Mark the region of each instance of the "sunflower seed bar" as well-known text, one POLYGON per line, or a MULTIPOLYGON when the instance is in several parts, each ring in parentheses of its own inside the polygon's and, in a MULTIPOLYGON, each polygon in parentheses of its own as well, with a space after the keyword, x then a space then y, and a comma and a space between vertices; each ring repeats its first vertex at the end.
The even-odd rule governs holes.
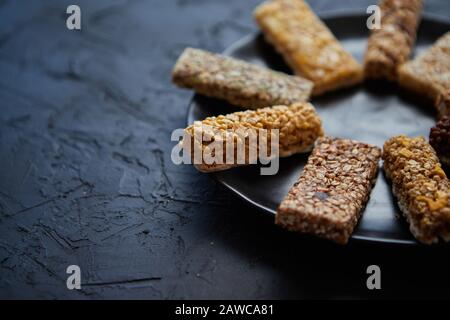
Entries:
POLYGON ((339 88, 351 86, 362 81, 363 75, 363 69, 359 64, 341 45, 324 23, 320 20, 303 0, 277 0, 265 2, 255 9, 255 17, 266 38, 284 58, 287 64, 294 70, 295 74, 302 76, 314 82, 313 96, 339 88))
POLYGON ((313 86, 312 82, 296 76, 292 76, 232 58, 197 49, 187 48, 179 58, 172 72, 173 82, 181 87, 192 89, 203 95, 224 99, 235 105, 252 109, 277 105, 287 105, 297 102, 303 102, 308 100, 313 86))
MULTIPOLYGON (((250 152, 250 142, 248 134, 254 134, 259 135, 261 130, 266 130, 268 138, 267 145, 271 143, 270 136, 272 130, 279 130, 279 140, 278 151, 280 157, 285 157, 296 153, 309 152, 317 138, 323 135, 321 121, 314 107, 309 103, 296 103, 289 106, 277 106, 239 112, 207 118, 205 120, 196 122, 185 130, 193 146, 192 151, 199 147, 203 159, 206 152, 210 152, 210 141, 219 142, 223 147, 222 163, 207 164, 204 160, 200 164, 193 163, 199 171, 206 172, 217 171, 251 163, 250 152), (242 143, 245 149, 245 163, 237 163, 237 156, 238 140, 242 143), (232 156, 233 163, 226 163, 227 155, 227 149, 224 144, 228 141, 236 142, 233 146, 232 156)), ((257 153, 262 143, 260 139, 257 148, 257 153)), ((271 147, 267 147, 268 152, 271 147)))
POLYGON ((434 150, 423 137, 415 138, 409 138, 405 136, 396 136, 385 142, 383 155, 384 163, 384 169, 388 178, 392 179, 392 187, 400 208, 408 222, 412 233, 420 242, 427 244, 437 243, 440 237, 446 242, 450 241, 450 197, 449 182, 441 166, 434 150))
POLYGON ((381 12, 381 29, 373 29, 369 38, 367 51, 365 57, 365 76, 369 78, 382 78, 394 81, 396 80, 397 70, 398 66, 408 60, 415 42, 417 28, 420 20, 422 7, 422 0, 381 0, 379 4, 381 12))
MULTIPOLYGON (((446 92, 450 87, 450 32, 439 38, 433 46, 413 60, 405 63, 399 67, 398 73, 399 83, 404 87, 430 98, 434 101, 437 108, 441 109, 441 100, 445 103, 446 92)), ((440 116, 446 115, 441 113, 449 112, 446 108, 444 103, 440 116)))
POLYGON ((328 137, 319 138, 297 183, 296 182, 278 208, 276 216, 276 224, 296 232, 311 234, 343 244, 347 243, 350 236, 364 208, 376 179, 381 150, 375 146, 351 140, 328 137))

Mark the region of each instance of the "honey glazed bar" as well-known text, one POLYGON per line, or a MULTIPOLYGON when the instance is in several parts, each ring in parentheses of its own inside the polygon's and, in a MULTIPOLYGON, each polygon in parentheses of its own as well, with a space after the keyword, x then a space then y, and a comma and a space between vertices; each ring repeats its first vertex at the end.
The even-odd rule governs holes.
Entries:
POLYGON ((253 108, 267 107, 275 105, 288 105, 298 102, 303 102, 309 99, 313 86, 312 82, 302 78, 285 74, 239 60, 197 49, 187 48, 179 58, 173 70, 172 75, 173 82, 181 87, 192 89, 201 94, 212 97, 224 99, 239 107, 253 108))
POLYGON ((298 181, 294 185, 279 206, 276 216, 276 224, 296 232, 311 234, 343 244, 347 243, 362 213, 376 179, 381 151, 378 147, 353 140, 324 137, 317 140, 316 145, 305 166, 298 181))
POLYGON ((363 69, 355 59, 341 45, 325 24, 321 21, 303 0, 277 0, 265 2, 256 8, 254 14, 257 22, 266 38, 284 58, 286 62, 296 74, 304 77, 314 82, 313 96, 340 88, 351 86, 362 81, 363 77, 363 69))

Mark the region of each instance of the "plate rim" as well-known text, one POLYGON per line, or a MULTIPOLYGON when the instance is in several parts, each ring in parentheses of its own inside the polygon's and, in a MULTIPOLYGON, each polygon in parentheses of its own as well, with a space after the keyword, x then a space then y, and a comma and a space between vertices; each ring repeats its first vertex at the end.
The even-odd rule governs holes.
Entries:
MULTIPOLYGON (((385 244, 403 246, 416 246, 420 247, 424 246, 414 238, 410 240, 390 238, 389 237, 381 238, 378 236, 372 236, 354 235, 352 234, 350 238, 350 242, 358 242, 376 244, 385 244)), ((236 189, 225 181, 219 178, 216 172, 206 174, 229 190, 252 207, 270 216, 275 217, 276 211, 265 206, 251 199, 240 191, 236 189)), ((354 18, 359 17, 368 16, 368 14, 361 10, 357 9, 340 9, 336 10, 324 11, 316 13, 321 20, 350 17, 354 18)), ((222 55, 229 56, 231 52, 244 43, 256 38, 262 34, 261 31, 254 31, 240 38, 231 44, 221 52, 222 55)), ((450 25, 450 18, 445 17, 437 14, 423 12, 421 20, 428 20, 434 22, 450 25)), ((192 122, 190 118, 191 110, 193 107, 195 98, 198 93, 193 93, 189 101, 186 116, 186 124, 188 125, 192 122)), ((403 215, 400 219, 404 219, 403 215)))

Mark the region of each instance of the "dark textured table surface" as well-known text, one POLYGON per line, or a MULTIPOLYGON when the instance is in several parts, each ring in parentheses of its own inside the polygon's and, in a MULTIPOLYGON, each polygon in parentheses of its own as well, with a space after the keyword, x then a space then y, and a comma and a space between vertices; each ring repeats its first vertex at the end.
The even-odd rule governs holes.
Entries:
MULTIPOLYGON (((175 166, 170 159, 172 129, 184 127, 190 92, 177 89, 170 83, 170 71, 175 60, 187 45, 219 52, 243 36, 257 30, 250 13, 260 0, 96 1, 77 1, 82 13, 82 31, 69 31, 65 24, 67 6, 73 1, 24 1, 0 0, 0 298, 58 298, 81 299, 106 298, 152 298, 156 299, 197 298, 282 298, 449 297, 449 268, 448 249, 392 246, 353 242, 343 247, 289 233, 274 227, 272 219, 247 206, 207 176, 199 173, 189 166, 175 166), (366 288, 366 267, 372 264, 380 265, 382 273, 382 290, 374 292, 366 288), (69 291, 66 286, 66 267, 73 264, 81 266, 82 289, 69 291)), ((373 1, 309 1, 317 12, 339 9, 359 9, 362 13, 373 1)), ((424 12, 449 16, 450 1, 427 0, 424 12)))

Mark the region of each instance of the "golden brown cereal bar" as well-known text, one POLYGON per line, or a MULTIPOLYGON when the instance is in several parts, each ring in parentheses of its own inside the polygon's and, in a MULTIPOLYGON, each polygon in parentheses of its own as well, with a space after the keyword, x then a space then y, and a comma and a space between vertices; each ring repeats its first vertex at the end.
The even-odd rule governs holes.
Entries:
POLYGON ((353 85, 362 81, 363 75, 362 67, 358 63, 341 45, 324 23, 320 20, 303 0, 277 0, 265 2, 256 8, 255 17, 266 38, 284 58, 288 65, 294 70, 295 74, 302 76, 314 82, 313 96, 332 90, 353 85))
MULTIPOLYGON (((277 106, 237 112, 216 117, 210 117, 197 122, 185 129, 190 141, 193 145, 192 152, 197 148, 201 151, 202 163, 193 163, 199 171, 207 172, 223 170, 250 163, 249 152, 250 147, 248 137, 249 133, 259 135, 261 130, 266 130, 268 138, 273 130, 278 130, 279 136, 279 157, 285 157, 297 153, 310 151, 316 139, 323 135, 321 121, 314 108, 310 103, 296 103, 289 106, 277 106), (211 150, 210 140, 222 143, 229 141, 235 141, 232 153, 233 163, 226 163, 227 149, 223 147, 222 163, 207 164, 204 160, 204 155, 211 150), (237 163, 237 157, 238 139, 245 149, 245 163, 237 163), (240 134, 241 130, 245 135, 240 134)), ((262 145, 258 143, 257 152, 262 145)), ((266 144, 271 144, 269 137, 266 144)), ((270 151, 270 147, 266 148, 270 151)))
POLYGON ((197 49, 187 48, 179 58, 172 72, 174 83, 181 87, 193 89, 200 94, 227 100, 231 103, 238 106, 252 108, 266 107, 276 105, 288 105, 297 102, 308 101, 313 85, 310 81, 296 76, 292 76, 232 58, 197 49))
POLYGON ((448 32, 438 39, 437 42, 426 51, 413 60, 405 63, 399 67, 398 74, 398 80, 401 86, 416 92, 432 99, 439 111, 442 117, 448 110, 448 93, 445 92, 450 89, 450 32, 448 32))
POLYGON ((381 150, 375 146, 351 140, 328 137, 324 137, 317 140, 316 145, 297 183, 296 182, 278 208, 275 223, 293 231, 310 234, 332 240, 340 244, 346 244, 364 208, 376 179, 381 150))
POLYGON ((417 28, 420 20, 422 7, 422 0, 381 0, 379 4, 381 12, 381 29, 373 29, 369 38, 367 50, 365 57, 365 76, 369 78, 382 78, 395 81, 397 77, 397 67, 401 64, 408 60, 415 42, 417 28))
POLYGON ((427 244, 437 243, 440 238, 447 242, 450 241, 450 197, 449 182, 440 164, 435 152, 428 142, 423 137, 415 138, 409 138, 405 136, 396 136, 385 142, 383 155, 384 163, 384 169, 388 178, 392 179, 392 187, 400 208, 408 222, 412 233, 420 242, 427 244))

